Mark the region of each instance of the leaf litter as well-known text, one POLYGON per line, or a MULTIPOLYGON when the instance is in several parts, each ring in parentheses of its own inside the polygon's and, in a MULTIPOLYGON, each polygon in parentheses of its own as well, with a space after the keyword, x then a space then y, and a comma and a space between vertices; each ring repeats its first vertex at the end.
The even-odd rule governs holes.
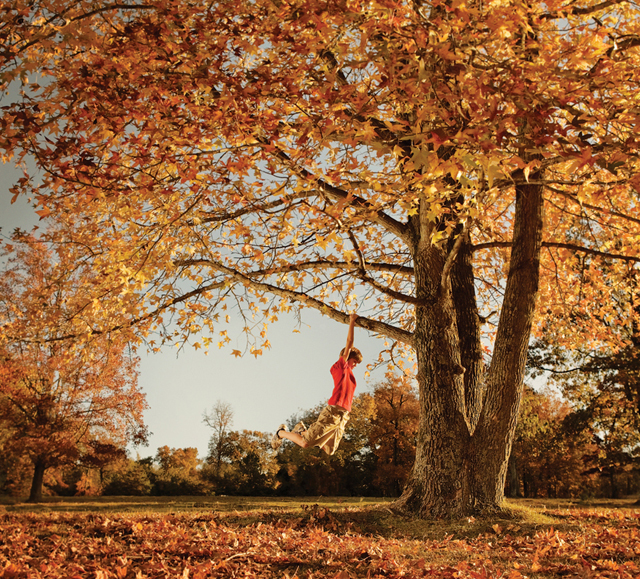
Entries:
POLYGON ((0 515, 0 578, 60 578, 133 579, 175 577, 190 579, 224 577, 300 579, 326 578, 334 579, 422 577, 437 578, 503 579, 567 577, 594 578, 633 578, 640 576, 640 515, 635 511, 549 511, 559 525, 534 528, 505 521, 485 525, 476 536, 456 536, 447 532, 427 538, 400 531, 392 525, 401 519, 386 520, 390 526, 384 534, 373 532, 366 526, 374 511, 352 508, 340 512, 316 505, 304 508, 301 515, 275 511, 239 513, 196 512, 167 514, 11 513, 0 515))

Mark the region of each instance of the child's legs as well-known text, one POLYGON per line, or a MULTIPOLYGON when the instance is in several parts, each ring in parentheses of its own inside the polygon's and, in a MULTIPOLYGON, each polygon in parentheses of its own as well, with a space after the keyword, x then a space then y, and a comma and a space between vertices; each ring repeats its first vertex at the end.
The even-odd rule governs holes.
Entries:
POLYGON ((322 411, 315 423, 311 425, 304 435, 307 446, 318 446, 330 455, 334 453, 344 433, 345 426, 349 418, 349 412, 342 408, 337 406, 326 406, 322 411))
POLYGON ((278 434, 280 438, 288 439, 296 444, 302 448, 306 448, 307 444, 303 437, 296 433, 291 432, 283 430, 280 430, 278 434))

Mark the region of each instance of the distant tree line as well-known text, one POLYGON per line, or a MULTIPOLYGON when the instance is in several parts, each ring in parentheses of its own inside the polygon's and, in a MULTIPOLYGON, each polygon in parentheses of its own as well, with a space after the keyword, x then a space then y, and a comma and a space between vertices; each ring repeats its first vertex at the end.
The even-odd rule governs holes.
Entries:
MULTIPOLYGON (((232 430, 233 412, 228 404, 220 401, 202 417, 212 431, 208 455, 201 461, 196 448, 176 449, 165 446, 158 449, 155 456, 141 459, 127 457, 125 451, 111 452, 111 460, 48 469, 44 483, 45 495, 180 495, 399 496, 413 463, 419 410, 417 392, 408 378, 391 377, 355 398, 347 431, 338 451, 330 458, 317 448, 304 450, 286 441, 276 454, 269 445, 271 433, 232 430)), ((618 497, 637 493, 640 488, 637 456, 638 430, 633 435, 627 427, 624 434, 602 431, 602 421, 588 421, 583 409, 572 408, 569 402, 551 391, 538 391, 526 386, 507 479, 506 494, 513 497, 552 497, 565 498, 618 497)), ((4 454, 0 459, 0 489, 4 494, 23 495, 28 492, 32 474, 29 459, 4 454)), ((321 405, 290 417, 287 424, 291 429, 300 419, 310 426, 322 409, 321 405)))

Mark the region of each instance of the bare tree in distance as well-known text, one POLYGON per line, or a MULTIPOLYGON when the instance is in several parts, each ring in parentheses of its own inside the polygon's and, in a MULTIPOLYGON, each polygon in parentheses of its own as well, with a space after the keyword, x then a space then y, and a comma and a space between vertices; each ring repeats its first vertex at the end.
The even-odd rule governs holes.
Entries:
POLYGON ((225 455, 225 449, 228 443, 227 436, 233 423, 233 409, 230 403, 218 399, 210 411, 203 412, 203 422, 214 431, 209 442, 209 453, 207 462, 214 465, 215 473, 216 478, 219 477, 222 460, 225 455))

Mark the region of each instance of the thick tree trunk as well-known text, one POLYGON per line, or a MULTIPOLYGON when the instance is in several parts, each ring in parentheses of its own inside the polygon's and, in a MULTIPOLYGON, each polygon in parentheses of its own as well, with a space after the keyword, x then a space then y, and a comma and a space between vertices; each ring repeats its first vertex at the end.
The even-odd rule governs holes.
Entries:
POLYGON ((474 496, 477 507, 493 509, 499 506, 504 498, 505 479, 520 406, 528 348, 538 289, 540 252, 542 237, 543 213, 542 187, 538 185, 520 186, 516 193, 516 206, 514 232, 509 271, 492 360, 487 377, 487 388, 481 416, 474 436, 471 450, 477 467, 474 482, 474 496))
POLYGON ((420 420, 415 463, 405 489, 395 506, 400 510, 428 518, 455 518, 499 509, 504 497, 505 480, 521 397, 525 365, 538 285, 542 224, 542 187, 527 185, 517 188, 514 233, 509 271, 492 360, 488 372, 483 369, 478 315, 476 308, 468 240, 464 238, 456 248, 451 243, 447 252, 428 243, 430 227, 421 216, 414 252, 414 266, 416 278, 416 296, 422 303, 417 307, 414 340, 417 355, 420 396, 420 420))
POLYGON ((432 310, 426 315, 419 315, 417 320, 421 330, 416 329, 418 363, 418 380, 420 391, 420 421, 414 466, 403 494, 396 505, 402 509, 426 518, 446 517, 456 512, 461 512, 470 499, 471 486, 468 474, 468 458, 466 450, 470 442, 470 434, 464 415, 460 410, 460 403, 463 397, 462 375, 453 373, 451 366, 447 367, 446 362, 449 353, 440 351, 434 333, 444 329, 432 327, 436 312, 432 310))
POLYGON ((414 267, 416 283, 416 296, 424 305, 416 306, 416 322, 414 341, 418 365, 417 377, 420 394, 420 415, 415 462, 404 491, 396 505, 398 509, 426 518, 452 517, 465 512, 471 499, 472 480, 469 476, 469 458, 467 452, 470 442, 471 428, 466 414, 465 383, 456 320, 456 312, 452 296, 450 279, 443 275, 448 265, 446 251, 431 244, 430 239, 433 226, 426 216, 427 208, 423 201, 415 228, 414 267))
POLYGON ((34 461, 34 472, 28 502, 40 502, 42 499, 42 493, 44 476, 46 469, 46 462, 39 458, 34 461))

